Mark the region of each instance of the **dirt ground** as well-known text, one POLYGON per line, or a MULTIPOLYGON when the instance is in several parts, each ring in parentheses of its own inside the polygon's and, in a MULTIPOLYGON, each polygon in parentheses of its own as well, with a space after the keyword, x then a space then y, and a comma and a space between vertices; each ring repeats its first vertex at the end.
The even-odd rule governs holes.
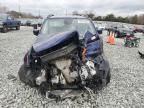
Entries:
POLYGON ((102 35, 104 42, 104 52, 110 63, 111 69, 111 74, 112 76, 110 84, 98 93, 93 95, 89 98, 88 94, 84 94, 84 97, 79 97, 74 100, 69 99, 59 102, 54 101, 48 98, 43 98, 38 92, 35 88, 31 88, 22 83, 18 80, 14 80, 14 79, 9 77, 9 74, 16 76, 19 69, 22 63, 23 57, 32 44, 36 38, 32 33, 32 28, 28 27, 22 27, 20 31, 11 31, 7 33, 0 33, 0 108, 47 108, 51 107, 55 108, 62 107, 60 108, 77 107, 82 107, 89 108, 87 107, 108 108, 144 108, 144 59, 140 59, 137 53, 138 49, 144 49, 144 37, 140 34, 135 34, 141 38, 141 42, 139 48, 128 48, 124 47, 123 39, 115 39, 117 45, 110 45, 105 42, 106 38, 106 31, 102 35))

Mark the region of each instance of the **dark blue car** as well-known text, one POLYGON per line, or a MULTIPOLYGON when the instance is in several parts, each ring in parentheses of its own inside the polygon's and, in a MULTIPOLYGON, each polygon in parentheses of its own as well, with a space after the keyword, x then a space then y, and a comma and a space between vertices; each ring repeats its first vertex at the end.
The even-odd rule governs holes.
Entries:
POLYGON ((110 82, 110 69, 108 61, 105 58, 103 52, 103 44, 102 40, 97 32, 95 27, 91 20, 87 18, 79 16, 53 16, 46 18, 42 25, 40 29, 35 25, 33 33, 38 37, 34 43, 31 48, 26 54, 24 58, 24 63, 21 67, 18 73, 21 81, 31 86, 38 86, 43 93, 45 90, 62 89, 66 88, 73 89, 79 89, 85 86, 92 88, 94 88, 99 85, 104 86, 110 82))
POLYGON ((101 51, 103 51, 103 42, 97 31, 97 30, 94 25, 92 21, 90 21, 92 20, 81 16, 53 16, 51 17, 46 18, 43 24, 43 25, 40 30, 34 29, 34 35, 38 35, 37 39, 35 43, 35 44, 40 42, 41 43, 42 41, 48 39, 46 38, 50 38, 56 34, 63 33, 63 32, 72 31, 76 30, 79 34, 79 39, 82 40, 83 40, 86 33, 86 32, 90 32, 93 35, 97 35, 98 38, 99 36, 99 43, 101 47, 101 51))
POLYGON ((0 14, 0 30, 5 33, 7 32, 9 28, 16 28, 16 30, 20 30, 20 28, 21 22, 16 20, 15 18, 7 14, 0 14))

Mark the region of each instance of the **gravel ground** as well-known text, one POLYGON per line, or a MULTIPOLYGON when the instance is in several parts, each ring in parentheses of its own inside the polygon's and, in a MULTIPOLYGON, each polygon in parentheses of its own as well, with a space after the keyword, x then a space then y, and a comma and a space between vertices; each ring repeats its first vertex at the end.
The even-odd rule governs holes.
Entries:
MULTIPOLYGON (((32 28, 26 27, 22 27, 20 31, 11 31, 7 33, 0 33, 0 108, 37 108, 60 107, 58 106, 68 108, 68 106, 74 107, 78 106, 79 107, 90 107, 95 106, 98 108, 144 108, 144 60, 140 59, 137 53, 138 49, 142 49, 142 46, 144 46, 144 39, 141 39, 141 43, 139 48, 127 48, 123 46, 123 39, 116 39, 116 45, 109 45, 105 42, 105 38, 106 34, 103 34, 105 55, 106 55, 110 63, 111 67, 111 72, 112 76, 111 83, 97 94, 93 94, 93 95, 90 99, 86 93, 83 99, 81 96, 74 100, 67 99, 60 102, 56 102, 48 98, 44 98, 39 94, 35 88, 31 88, 22 83, 18 80, 14 80, 13 78, 10 78, 9 74, 16 76, 20 66, 21 66, 23 57, 26 52, 34 41, 36 37, 32 35, 32 28)), ((137 36, 144 37, 137 33, 137 36)))

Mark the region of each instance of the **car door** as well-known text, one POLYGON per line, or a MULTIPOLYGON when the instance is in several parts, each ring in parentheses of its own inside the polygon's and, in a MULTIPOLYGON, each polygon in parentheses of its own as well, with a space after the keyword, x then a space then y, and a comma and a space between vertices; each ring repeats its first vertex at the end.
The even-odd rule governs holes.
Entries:
POLYGON ((15 24, 14 17, 10 16, 8 16, 7 21, 9 27, 11 27, 15 26, 15 24))
POLYGON ((12 26, 11 17, 9 15, 7 18, 7 24, 10 28, 12 26))
POLYGON ((11 18, 12 27, 15 27, 16 26, 16 22, 14 17, 12 15, 11 18))

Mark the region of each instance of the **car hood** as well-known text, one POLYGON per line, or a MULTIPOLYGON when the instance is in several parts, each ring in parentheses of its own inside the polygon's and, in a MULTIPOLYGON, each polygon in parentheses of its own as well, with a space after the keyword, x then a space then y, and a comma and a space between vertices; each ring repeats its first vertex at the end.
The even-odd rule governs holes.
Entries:
POLYGON ((34 44, 33 43, 33 48, 35 52, 39 55, 41 55, 46 52, 48 53, 50 51, 55 49, 59 49, 58 48, 63 46, 71 41, 78 41, 79 36, 77 31, 70 31, 68 32, 64 32, 49 36, 47 35, 39 35, 36 40, 34 44))

